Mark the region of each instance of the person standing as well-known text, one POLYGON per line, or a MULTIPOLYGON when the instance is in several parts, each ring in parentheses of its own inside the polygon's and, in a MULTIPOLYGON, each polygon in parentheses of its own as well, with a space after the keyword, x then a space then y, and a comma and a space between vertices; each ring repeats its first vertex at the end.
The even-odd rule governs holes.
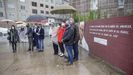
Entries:
POLYGON ((29 25, 28 23, 27 28, 27 33, 26 34, 28 37, 29 48, 28 51, 32 51, 31 50, 33 51, 33 30, 29 25))
POLYGON ((20 42, 25 43, 23 42, 27 42, 25 41, 26 39, 25 30, 26 29, 22 28, 21 27, 19 35, 20 39, 20 42))
POLYGON ((9 44, 11 44, 11 40, 10 29, 8 29, 7 32, 8 36, 7 39, 9 42, 9 44))
POLYGON ((49 34, 53 44, 54 54, 54 55, 58 55, 58 47, 57 34, 57 28, 53 26, 55 25, 51 24, 49 25, 51 26, 50 29, 49 34))
POLYGON ((64 45, 62 41, 63 36, 65 31, 65 24, 63 23, 61 24, 59 24, 58 33, 57 31, 58 42, 60 49, 61 53, 59 54, 61 57, 64 56, 65 48, 64 50, 64 45))
POLYGON ((78 44, 78 43, 80 39, 79 29, 77 25, 75 25, 74 20, 73 18, 68 19, 70 20, 70 23, 74 30, 74 42, 73 46, 74 54, 74 59, 73 57, 74 61, 77 61, 79 59, 78 55, 79 57, 78 44))
POLYGON ((69 64, 70 65, 74 64, 73 63, 73 49, 74 39, 73 41, 74 37, 74 31, 72 26, 67 22, 66 24, 66 28, 65 32, 63 36, 63 39, 62 40, 65 45, 67 51, 69 64))
POLYGON ((39 46, 39 40, 40 30, 40 26, 38 25, 35 32, 36 36, 35 37, 36 41, 35 39, 36 43, 36 48, 38 52, 40 51, 39 46))
POLYGON ((12 25, 9 33, 10 35, 9 34, 11 44, 12 44, 13 53, 16 53, 17 49, 17 42, 19 41, 19 37, 18 32, 14 25, 12 25))
POLYGON ((39 52, 43 52, 44 48, 44 44, 45 32, 41 25, 40 24, 39 32, 38 36, 39 35, 38 41, 39 47, 39 52))
POLYGON ((33 28, 33 47, 36 47, 37 49, 37 43, 38 41, 36 31, 37 26, 34 25, 33 28))

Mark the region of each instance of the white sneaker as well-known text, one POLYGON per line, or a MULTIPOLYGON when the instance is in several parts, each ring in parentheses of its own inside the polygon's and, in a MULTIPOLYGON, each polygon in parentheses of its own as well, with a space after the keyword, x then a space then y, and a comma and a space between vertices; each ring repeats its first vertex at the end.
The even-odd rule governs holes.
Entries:
POLYGON ((65 55, 63 53, 59 56, 63 57, 65 55))
POLYGON ((63 54, 61 53, 58 54, 59 56, 63 54))

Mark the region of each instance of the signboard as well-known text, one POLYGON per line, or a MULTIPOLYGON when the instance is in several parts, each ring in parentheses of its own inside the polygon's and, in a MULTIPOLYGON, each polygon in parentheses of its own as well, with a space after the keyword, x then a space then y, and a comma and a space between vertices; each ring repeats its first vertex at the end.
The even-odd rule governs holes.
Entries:
POLYGON ((94 37, 94 42, 107 46, 107 40, 105 39, 100 38, 96 37, 94 37))
POLYGON ((122 17, 107 19, 97 20, 89 22, 86 22, 84 31, 84 35, 87 42, 89 46, 90 52, 91 53, 102 58, 103 59, 114 66, 119 68, 124 71, 129 75, 133 75, 133 57, 133 16, 125 16, 127 17, 122 17))

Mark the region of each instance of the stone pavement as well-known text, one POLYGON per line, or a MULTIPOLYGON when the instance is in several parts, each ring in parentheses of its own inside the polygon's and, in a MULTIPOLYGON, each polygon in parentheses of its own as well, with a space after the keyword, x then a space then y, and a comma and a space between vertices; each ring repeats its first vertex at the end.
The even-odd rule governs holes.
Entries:
POLYGON ((98 59, 88 56, 88 52, 85 51, 80 48, 79 48, 80 50, 79 55, 80 53, 80 58, 78 62, 76 62, 71 66, 67 66, 64 58, 57 56, 53 55, 52 45, 50 40, 48 39, 50 38, 46 38, 45 41, 45 51, 41 53, 35 52, 37 51, 31 52, 27 52, 27 47, 28 47, 27 43, 24 43, 18 44, 18 49, 17 53, 13 54, 10 45, 8 43, 0 42, 0 75, 124 75, 114 70, 109 67, 100 59, 98 59))

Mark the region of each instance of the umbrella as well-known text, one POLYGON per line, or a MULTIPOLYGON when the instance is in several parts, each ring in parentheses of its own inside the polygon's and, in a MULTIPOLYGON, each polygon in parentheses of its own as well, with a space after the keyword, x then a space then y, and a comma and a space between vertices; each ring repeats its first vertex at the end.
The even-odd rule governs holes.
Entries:
POLYGON ((12 25, 16 25, 15 21, 8 19, 3 19, 1 20, 0 21, 1 26, 0 24, 0 26, 6 28, 8 28, 12 25))
POLYGON ((19 27, 24 27, 28 24, 22 21, 18 21, 16 23, 18 28, 19 27))
POLYGON ((4 22, 15 22, 13 20, 7 19, 4 19, 0 21, 4 22))
POLYGON ((40 22, 38 23, 43 23, 47 22, 47 17, 40 15, 33 15, 29 16, 26 20, 28 22, 32 22, 37 23, 40 22))
POLYGON ((63 5, 59 5, 57 6, 52 10, 51 11, 52 14, 70 14, 76 12, 76 10, 73 6, 66 4, 61 4, 63 5))

